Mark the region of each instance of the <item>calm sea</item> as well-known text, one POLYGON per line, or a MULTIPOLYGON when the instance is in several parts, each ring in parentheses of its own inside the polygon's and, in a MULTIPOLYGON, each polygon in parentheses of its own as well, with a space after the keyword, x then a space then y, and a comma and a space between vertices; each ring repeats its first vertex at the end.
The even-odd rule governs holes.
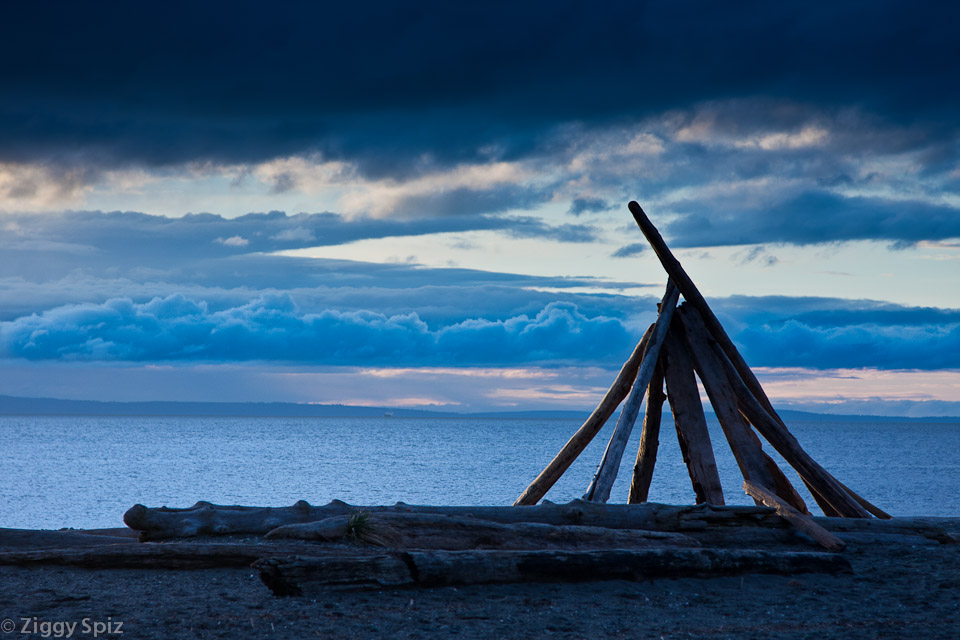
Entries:
MULTIPOLYGON (((353 504, 390 504, 394 502, 471 505, 511 503, 577 429, 580 421, 559 419, 278 418, 142 417, 0 417, 0 527, 39 528, 122 526, 122 513, 135 503, 186 507, 201 499, 222 504, 288 506, 301 498, 318 505, 337 497, 353 504)), ((791 421, 787 424, 801 443, 828 471, 893 515, 960 516, 960 424, 909 422, 844 423, 791 421)), ((665 420, 650 500, 688 505, 694 498, 671 426, 665 420)), ((582 496, 594 472, 612 428, 609 424, 546 497, 558 503, 582 496)), ((716 454, 728 504, 751 504, 741 489, 742 480, 717 424, 711 424, 716 454)), ((639 435, 637 427, 610 501, 625 502, 639 435)), ((787 471, 814 511, 819 513, 792 470, 787 471)))

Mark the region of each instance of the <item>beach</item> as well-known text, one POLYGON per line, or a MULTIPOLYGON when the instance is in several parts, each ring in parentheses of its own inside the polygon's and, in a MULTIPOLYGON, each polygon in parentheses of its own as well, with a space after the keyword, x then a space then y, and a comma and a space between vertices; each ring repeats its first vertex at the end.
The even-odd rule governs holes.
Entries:
POLYGON ((932 543, 924 544, 850 544, 843 553, 853 566, 853 574, 748 575, 716 578, 483 585, 426 589, 326 590, 318 597, 275 597, 261 582, 256 571, 248 569, 85 569, 60 566, 0 567, 0 615, 17 626, 7 637, 56 637, 52 622, 75 623, 73 638, 92 637, 96 622, 101 623, 99 637, 156 639, 177 638, 432 638, 454 636, 461 638, 771 638, 788 639, 915 638, 952 640, 960 636, 960 545, 932 543))

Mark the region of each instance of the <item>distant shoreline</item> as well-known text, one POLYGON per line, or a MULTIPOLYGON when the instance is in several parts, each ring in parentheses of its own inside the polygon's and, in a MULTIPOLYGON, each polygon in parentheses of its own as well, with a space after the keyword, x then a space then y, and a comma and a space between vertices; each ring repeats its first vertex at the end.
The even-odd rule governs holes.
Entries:
MULTIPOLYGON (((591 411, 561 410, 479 412, 458 412, 423 409, 408 409, 385 406, 361 406, 334 404, 315 404, 272 402, 198 402, 154 401, 122 402, 21 397, 0 395, 0 416, 89 416, 200 417, 303 417, 432 418, 562 419, 585 419, 591 411)), ((890 422, 960 423, 960 416, 940 416, 918 417, 818 413, 783 409, 778 411, 785 420, 831 422, 890 422)))

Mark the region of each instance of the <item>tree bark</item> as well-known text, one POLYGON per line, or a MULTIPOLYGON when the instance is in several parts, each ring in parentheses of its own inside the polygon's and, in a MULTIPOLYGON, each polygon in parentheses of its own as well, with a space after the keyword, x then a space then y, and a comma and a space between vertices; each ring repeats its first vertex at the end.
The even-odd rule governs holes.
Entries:
POLYGON ((814 552, 773 552, 754 550, 704 549, 646 549, 638 550, 565 551, 422 551, 358 558, 352 568, 350 558, 268 558, 255 563, 265 584, 278 596, 321 594, 323 587, 332 585, 376 588, 418 586, 422 587, 529 582, 573 582, 603 580, 647 580, 656 578, 707 577, 759 573, 792 575, 798 573, 851 573, 850 563, 840 555, 814 552))
POLYGON ((628 503, 635 504, 647 501, 657 456, 663 404, 666 398, 663 389, 664 377, 661 357, 661 361, 655 368, 648 388, 645 414, 639 447, 628 497, 628 503))
POLYGON ((809 517, 801 513, 782 500, 769 489, 757 485, 746 480, 743 486, 746 493, 760 501, 765 505, 776 509, 777 513, 798 530, 808 535, 819 544, 830 551, 841 551, 847 546, 842 540, 816 523, 809 517))
POLYGON ((700 543, 686 535, 668 532, 570 525, 555 525, 536 523, 500 523, 467 517, 450 516, 427 513, 373 513, 368 515, 355 533, 348 533, 350 516, 337 516, 313 523, 287 525, 266 533, 267 539, 290 538, 308 540, 353 540, 375 546, 399 549, 437 549, 446 550, 501 549, 507 550, 636 548, 654 546, 674 546, 697 547, 700 543))
POLYGON ((548 465, 514 502, 514 506, 526 506, 535 505, 550 489, 588 445, 605 424, 628 393, 635 379, 646 348, 655 326, 651 324, 629 358, 623 366, 617 377, 595 410, 548 465))
POLYGON ((668 280, 665 294, 661 303, 658 318, 631 391, 624 405, 614 431, 606 448, 595 476, 584 496, 585 501, 607 502, 612 486, 617 476, 624 451, 648 386, 659 359, 659 350, 670 324, 678 298, 679 293, 672 281, 668 280))
POLYGON ((686 345, 681 335, 671 326, 664 347, 665 376, 668 396, 680 447, 693 487, 697 503, 707 502, 716 505, 724 505, 724 497, 702 404, 694 373, 693 363, 686 345))
MULTIPOLYGON (((785 424, 776 412, 756 377, 731 340, 690 277, 686 273, 679 261, 674 257, 659 233, 637 202, 632 201, 627 205, 635 220, 654 250, 666 272, 675 283, 684 297, 685 301, 699 312, 708 331, 729 360, 748 389, 780 427, 783 431, 787 431, 785 424)), ((829 490, 830 496, 824 496, 840 514, 849 517, 869 517, 869 513, 861 505, 860 500, 853 498, 850 492, 829 490)))

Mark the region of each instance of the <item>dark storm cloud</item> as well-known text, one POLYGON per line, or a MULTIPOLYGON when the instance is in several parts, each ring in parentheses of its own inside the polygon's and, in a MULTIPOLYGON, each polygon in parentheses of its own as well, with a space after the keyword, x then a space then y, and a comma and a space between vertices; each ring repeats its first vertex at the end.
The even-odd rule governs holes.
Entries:
POLYGON ((358 158, 366 172, 395 175, 414 166, 408 160, 427 152, 439 163, 473 158, 493 144, 505 158, 528 155, 554 125, 570 121, 593 123, 644 116, 707 101, 760 95, 829 107, 854 105, 891 122, 923 122, 924 137, 954 131, 960 91, 954 75, 960 47, 954 28, 960 9, 950 3, 846 2, 839 4, 754 2, 735 5, 685 2, 611 2, 601 8, 578 2, 408 3, 165 3, 162 8, 148 3, 16 3, 5 6, 0 28, 0 56, 8 62, 0 76, 0 147, 4 160, 66 160, 79 154, 89 163, 179 163, 192 160, 253 161, 317 148, 332 156, 358 158))
POLYGON ((826 192, 805 192, 780 202, 757 206, 744 205, 742 199, 723 199, 690 201, 672 204, 670 208, 681 215, 665 227, 675 246, 695 247, 765 243, 784 243, 802 245, 830 242, 875 239, 891 241, 895 247, 907 246, 922 240, 936 240, 960 237, 960 208, 913 200, 898 200, 875 197, 848 197, 826 192))

